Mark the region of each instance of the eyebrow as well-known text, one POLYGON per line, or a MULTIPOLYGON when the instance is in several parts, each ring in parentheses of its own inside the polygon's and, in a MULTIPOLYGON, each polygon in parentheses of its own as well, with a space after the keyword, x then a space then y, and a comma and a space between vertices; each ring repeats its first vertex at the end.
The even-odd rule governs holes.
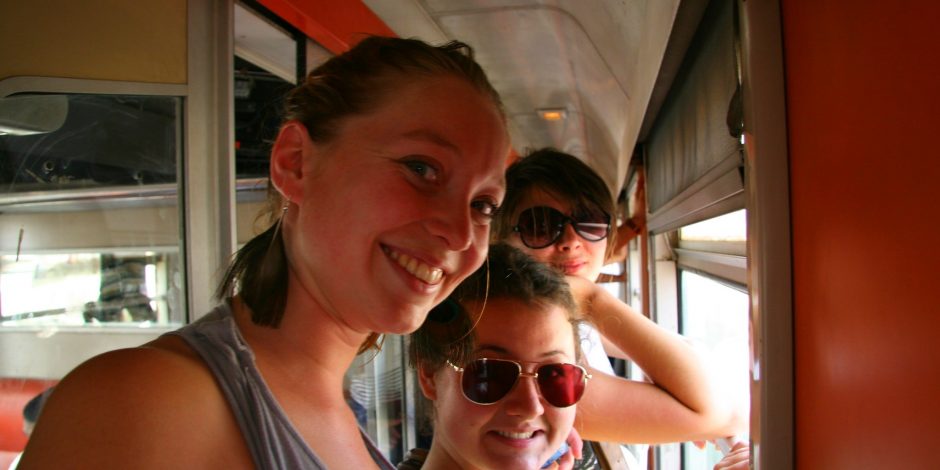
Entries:
MULTIPOLYGON (((478 347, 475 351, 475 353, 487 352, 491 352, 496 353, 507 355, 511 355, 511 352, 507 349, 499 346, 493 345, 483 344, 478 347)), ((541 358, 548 358, 559 355, 565 355, 565 352, 560 350, 551 350, 543 352, 538 356, 541 358)))
POLYGON ((460 154, 460 149, 452 142, 436 132, 428 129, 416 129, 403 134, 404 137, 417 140, 424 140, 440 146, 445 147, 456 153, 460 154))

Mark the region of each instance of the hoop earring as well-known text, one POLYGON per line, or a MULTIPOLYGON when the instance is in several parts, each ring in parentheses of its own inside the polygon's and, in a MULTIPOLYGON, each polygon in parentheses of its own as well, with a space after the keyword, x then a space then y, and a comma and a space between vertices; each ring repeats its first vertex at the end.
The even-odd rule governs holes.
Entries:
POLYGON ((464 335, 451 343, 455 343, 462 340, 471 334, 480 322, 485 311, 490 285, 490 277, 489 256, 488 254, 485 261, 486 271, 483 302, 482 303, 479 314, 476 320, 464 335))
POLYGON ((280 232, 283 219, 286 215, 289 209, 290 200, 286 200, 284 204, 281 209, 281 213, 274 225, 274 231, 272 235, 272 241, 277 238, 280 232))

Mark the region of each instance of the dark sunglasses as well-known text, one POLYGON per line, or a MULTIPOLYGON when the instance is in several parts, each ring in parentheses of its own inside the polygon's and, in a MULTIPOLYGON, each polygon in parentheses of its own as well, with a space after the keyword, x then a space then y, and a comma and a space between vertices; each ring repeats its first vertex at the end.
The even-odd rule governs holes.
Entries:
POLYGON ((563 234, 565 225, 570 223, 577 234, 587 241, 596 242, 602 240, 608 236, 610 225, 610 216, 602 211, 589 211, 574 214, 570 217, 553 208, 544 206, 537 206, 525 210, 520 213, 517 225, 513 226, 513 231, 518 232, 524 245, 533 249, 545 248, 557 242, 563 234))
POLYGON ((464 396, 471 402, 482 405, 489 405, 498 402, 510 392, 521 377, 530 377, 536 380, 540 394, 552 406, 562 408, 573 405, 579 401, 583 394, 586 383, 592 376, 581 366, 568 363, 541 364, 533 374, 524 372, 521 364, 513 360, 480 358, 472 361, 462 368, 456 366, 449 361, 446 363, 461 375, 461 386, 464 396))

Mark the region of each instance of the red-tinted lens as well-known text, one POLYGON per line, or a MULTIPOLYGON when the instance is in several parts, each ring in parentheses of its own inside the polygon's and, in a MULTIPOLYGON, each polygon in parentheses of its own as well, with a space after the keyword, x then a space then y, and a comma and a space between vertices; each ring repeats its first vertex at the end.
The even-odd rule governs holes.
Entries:
POLYGON ((539 367, 537 371, 539 388, 542 395, 551 405, 561 408, 570 406, 578 402, 584 391, 585 382, 583 369, 573 364, 547 364, 539 367))
POLYGON ((510 361, 479 359, 471 362, 465 366, 462 375, 462 389, 464 394, 470 401, 480 404, 492 404, 506 396, 519 378, 521 370, 519 365, 510 361))

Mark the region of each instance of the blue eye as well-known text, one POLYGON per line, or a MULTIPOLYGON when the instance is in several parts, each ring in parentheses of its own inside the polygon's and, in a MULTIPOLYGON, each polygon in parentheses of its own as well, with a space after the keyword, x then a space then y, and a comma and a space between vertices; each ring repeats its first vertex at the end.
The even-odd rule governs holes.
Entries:
POLYGON ((484 222, 487 222, 494 217, 498 210, 498 205, 492 201, 486 200, 479 200, 471 202, 471 206, 477 214, 478 214, 482 217, 484 222))
POLYGON ((419 160, 409 160, 404 162, 404 165, 408 167, 410 171, 422 178, 429 181, 437 181, 439 178, 439 172, 437 168, 430 164, 419 160))

